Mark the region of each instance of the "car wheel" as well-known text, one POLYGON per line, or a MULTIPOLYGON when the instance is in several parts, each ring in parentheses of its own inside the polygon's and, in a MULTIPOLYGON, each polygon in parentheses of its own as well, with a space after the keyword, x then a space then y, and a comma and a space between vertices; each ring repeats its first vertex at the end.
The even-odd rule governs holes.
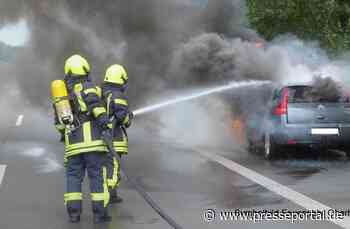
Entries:
POLYGON ((277 154, 277 147, 276 145, 271 138, 270 134, 268 133, 266 133, 264 139, 264 155, 265 159, 270 160, 272 160, 276 158, 277 154))

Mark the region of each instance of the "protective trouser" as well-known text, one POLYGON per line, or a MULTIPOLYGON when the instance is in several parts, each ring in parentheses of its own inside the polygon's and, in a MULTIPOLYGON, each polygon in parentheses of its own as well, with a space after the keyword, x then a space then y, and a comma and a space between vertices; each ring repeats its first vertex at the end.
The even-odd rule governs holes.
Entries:
MULTIPOLYGON (((120 158, 119 157, 117 158, 112 155, 108 155, 107 164, 107 175, 108 187, 111 191, 110 193, 115 195, 115 191, 119 186, 121 178, 120 158)), ((120 156, 128 153, 128 143, 127 138, 120 127, 118 127, 118 126, 114 128, 113 133, 113 143, 115 150, 120 156)))
MULTIPOLYGON (((128 154, 128 141, 124 127, 125 126, 131 123, 129 115, 128 103, 127 98, 125 94, 122 89, 118 85, 104 84, 102 90, 103 98, 105 102, 106 106, 107 114, 110 119, 114 119, 114 125, 110 125, 113 129, 113 145, 116 152, 120 155, 124 155, 128 154)), ((109 155, 107 168, 108 172, 108 186, 110 191, 112 203, 117 198, 117 194, 116 190, 119 185, 121 176, 120 171, 120 158, 116 158, 111 155, 109 155)))
POLYGON ((99 216, 103 216, 107 214, 107 207, 109 200, 109 194, 107 184, 107 170, 105 166, 106 158, 106 153, 102 152, 91 152, 72 156, 68 158, 66 170, 66 192, 64 198, 68 213, 70 216, 79 215, 82 213, 82 201, 83 197, 82 192, 82 184, 85 174, 86 169, 90 180, 90 187, 93 213, 99 216))

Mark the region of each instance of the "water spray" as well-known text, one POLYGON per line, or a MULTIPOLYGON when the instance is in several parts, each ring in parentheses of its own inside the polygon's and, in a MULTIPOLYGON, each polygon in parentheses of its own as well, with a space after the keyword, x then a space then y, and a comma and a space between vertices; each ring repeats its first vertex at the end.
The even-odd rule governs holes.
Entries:
POLYGON ((260 86, 271 83, 271 81, 255 81, 250 81, 232 82, 226 85, 216 87, 207 89, 196 93, 193 93, 188 95, 176 97, 160 103, 135 110, 133 113, 136 116, 154 111, 169 106, 188 101, 192 100, 217 93, 221 93, 223 92, 231 89, 244 87, 251 86, 260 86))
MULTIPOLYGON (((270 81, 243 81, 239 82, 232 82, 226 85, 216 87, 203 90, 183 96, 179 96, 172 99, 142 108, 133 111, 134 116, 136 116, 147 113, 155 111, 169 106, 188 101, 213 94, 223 92, 231 89, 236 88, 251 86, 260 86, 271 83, 270 81)), ((182 227, 173 220, 170 216, 166 214, 160 206, 152 199, 144 188, 135 180, 130 178, 126 173, 123 167, 123 162, 120 165, 124 175, 126 179, 145 200, 149 204, 172 228, 177 229, 182 229, 182 227)), ((119 156, 115 151, 111 140, 107 137, 104 139, 108 147, 110 152, 117 157, 119 156)))

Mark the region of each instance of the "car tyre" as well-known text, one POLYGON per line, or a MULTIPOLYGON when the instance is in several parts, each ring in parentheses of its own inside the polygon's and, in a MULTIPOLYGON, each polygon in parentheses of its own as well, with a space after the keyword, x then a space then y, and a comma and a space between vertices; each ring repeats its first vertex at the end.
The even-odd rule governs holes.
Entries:
POLYGON ((266 133, 264 137, 264 155, 265 159, 270 160, 276 159, 278 152, 277 146, 273 141, 270 134, 268 133, 266 133))

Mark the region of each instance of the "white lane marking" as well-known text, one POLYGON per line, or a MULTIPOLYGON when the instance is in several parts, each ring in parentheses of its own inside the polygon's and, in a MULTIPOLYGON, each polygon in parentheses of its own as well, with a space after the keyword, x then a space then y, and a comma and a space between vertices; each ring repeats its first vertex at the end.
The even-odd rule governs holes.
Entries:
POLYGON ((2 181, 4 177, 6 168, 6 165, 0 165, 0 186, 2 183, 2 181))
POLYGON ((24 115, 19 115, 16 122, 16 126, 21 126, 23 122, 24 115))
MULTIPOLYGON (((268 189, 269 190, 276 193, 285 198, 308 210, 323 210, 328 211, 333 209, 302 194, 295 191, 283 185, 278 183, 271 179, 264 176, 233 161, 227 159, 223 157, 216 154, 201 151, 200 154, 205 157, 224 166, 232 171, 237 173, 268 189)), ((344 215, 344 219, 330 219, 330 221, 339 226, 343 228, 350 229, 350 217, 344 215)))

